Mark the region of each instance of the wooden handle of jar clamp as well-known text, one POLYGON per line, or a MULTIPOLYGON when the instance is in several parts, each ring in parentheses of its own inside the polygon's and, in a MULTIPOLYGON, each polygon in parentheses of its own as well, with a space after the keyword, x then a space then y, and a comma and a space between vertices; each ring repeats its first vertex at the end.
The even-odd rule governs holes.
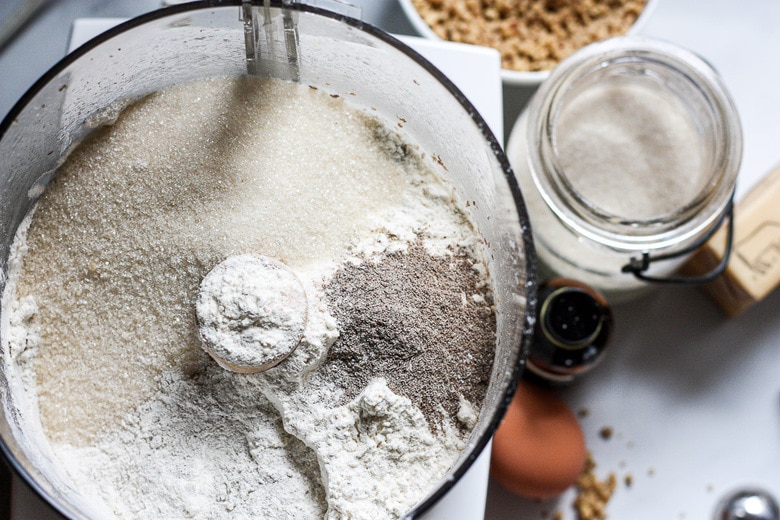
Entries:
MULTIPOLYGON (((734 209, 734 232, 731 258, 725 272, 715 280, 705 285, 705 289, 728 316, 733 317, 768 295, 780 282, 780 166, 778 166, 737 203, 734 209)), ((689 274, 697 274, 706 272, 719 262, 725 252, 726 230, 722 228, 683 266, 683 271, 689 274)))

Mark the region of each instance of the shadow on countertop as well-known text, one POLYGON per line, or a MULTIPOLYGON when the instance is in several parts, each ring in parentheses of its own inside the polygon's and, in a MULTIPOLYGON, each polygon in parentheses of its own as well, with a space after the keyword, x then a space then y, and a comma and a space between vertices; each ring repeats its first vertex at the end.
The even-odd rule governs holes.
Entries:
POLYGON ((10 520, 12 477, 11 470, 4 457, 0 457, 0 520, 10 520))

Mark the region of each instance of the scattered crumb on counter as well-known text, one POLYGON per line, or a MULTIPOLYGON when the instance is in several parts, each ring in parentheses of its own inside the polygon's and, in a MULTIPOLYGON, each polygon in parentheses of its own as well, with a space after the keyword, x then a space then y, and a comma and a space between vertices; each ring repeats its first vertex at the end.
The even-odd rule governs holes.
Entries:
POLYGON ((574 500, 573 504, 579 520, 602 520, 606 519, 606 506, 616 488, 616 478, 614 473, 610 473, 605 480, 601 481, 597 478, 594 470, 596 466, 591 454, 589 453, 583 473, 579 478, 576 485, 577 489, 577 495, 574 500))
POLYGON ((624 478, 624 482, 626 487, 629 488, 632 486, 633 482, 633 475, 629 473, 627 474, 626 474, 624 478))
POLYGON ((612 427, 608 426, 603 426, 599 431, 599 436, 604 440, 610 440, 613 435, 614 431, 612 427))
POLYGON ((647 472, 648 476, 654 476, 655 472, 655 468, 654 467, 650 467, 647 472))
POLYGON ((584 407, 579 410, 578 409, 577 415, 579 418, 583 418, 587 417, 590 413, 590 411, 588 408, 584 407))

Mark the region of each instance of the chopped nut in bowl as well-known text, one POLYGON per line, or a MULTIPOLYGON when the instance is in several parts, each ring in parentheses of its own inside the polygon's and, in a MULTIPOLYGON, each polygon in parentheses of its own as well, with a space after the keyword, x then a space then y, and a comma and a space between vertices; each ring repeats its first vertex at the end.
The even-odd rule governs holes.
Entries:
POLYGON ((614 36, 636 33, 652 11, 656 0, 399 0, 408 18, 418 32, 427 38, 447 40, 496 48, 502 55, 502 79, 505 84, 530 86, 542 82, 558 62, 576 50, 590 43, 614 36))

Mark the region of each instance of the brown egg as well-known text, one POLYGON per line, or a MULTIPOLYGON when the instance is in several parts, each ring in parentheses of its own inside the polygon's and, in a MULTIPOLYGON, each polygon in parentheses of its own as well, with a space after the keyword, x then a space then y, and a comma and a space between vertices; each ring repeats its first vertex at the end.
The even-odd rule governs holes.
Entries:
POLYGON ((546 499, 560 494, 575 483, 584 468, 587 455, 584 437, 578 421, 570 409, 553 391, 522 381, 521 382, 501 424, 494 435, 491 460, 491 476, 509 490, 519 495, 536 499, 546 499))

